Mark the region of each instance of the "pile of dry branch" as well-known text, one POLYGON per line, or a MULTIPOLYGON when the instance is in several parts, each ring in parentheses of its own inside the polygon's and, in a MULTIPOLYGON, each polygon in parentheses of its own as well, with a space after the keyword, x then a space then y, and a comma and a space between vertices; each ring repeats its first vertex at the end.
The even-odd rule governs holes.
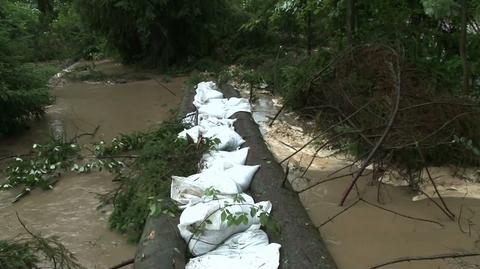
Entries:
POLYGON ((417 179, 414 175, 428 165, 438 165, 451 164, 467 166, 480 164, 480 158, 472 148, 475 144, 466 145, 469 140, 480 141, 480 123, 476 119, 480 111, 478 104, 467 98, 457 97, 444 87, 439 78, 420 68, 407 59, 400 50, 377 44, 357 47, 350 49, 338 57, 327 66, 317 72, 305 86, 304 106, 302 114, 316 117, 320 135, 315 137, 328 141, 319 147, 331 146, 346 151, 357 158, 357 162, 363 162, 360 169, 353 174, 353 182, 346 190, 342 204, 358 179, 370 164, 379 169, 393 169, 401 170, 410 176, 412 186, 417 179))

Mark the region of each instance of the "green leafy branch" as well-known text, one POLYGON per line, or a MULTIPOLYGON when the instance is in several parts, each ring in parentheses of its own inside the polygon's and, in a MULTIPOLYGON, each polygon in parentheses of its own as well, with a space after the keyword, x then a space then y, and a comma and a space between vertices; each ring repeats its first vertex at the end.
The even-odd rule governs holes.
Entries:
MULTIPOLYGON (((212 224, 210 217, 219 212, 221 212, 220 216, 222 223, 226 223, 228 227, 242 225, 240 224, 248 225, 249 219, 258 215, 261 225, 268 231, 274 233, 279 233, 280 229, 277 221, 273 218, 269 212, 265 211, 262 205, 257 206, 257 205, 246 203, 245 199, 240 192, 239 194, 232 195, 233 204, 227 201, 223 201, 225 205, 210 213, 201 223, 196 226, 188 243, 192 240, 194 236, 202 236, 206 230, 208 224, 212 224), (228 209, 234 206, 250 206, 250 213, 242 212, 232 212, 228 209)), ((205 191, 204 195, 218 201, 226 198, 220 198, 221 192, 209 186, 205 191)))
POLYGON ((13 240, 0 240, 0 268, 18 269, 29 268, 41 268, 64 269, 84 269, 84 267, 79 264, 76 258, 55 236, 43 237, 29 230, 26 225, 17 214, 17 218, 21 225, 30 237, 28 238, 17 238, 13 240))

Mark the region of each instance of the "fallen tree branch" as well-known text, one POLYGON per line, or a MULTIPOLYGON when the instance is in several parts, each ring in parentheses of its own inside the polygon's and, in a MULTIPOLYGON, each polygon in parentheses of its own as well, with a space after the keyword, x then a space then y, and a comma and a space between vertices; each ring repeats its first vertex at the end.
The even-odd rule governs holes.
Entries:
POLYGON ((480 253, 449 253, 445 254, 441 254, 428 256, 411 256, 398 258, 384 263, 368 267, 370 268, 368 269, 375 269, 386 266, 404 262, 417 261, 433 260, 444 259, 448 259, 463 258, 467 257, 480 256, 480 253))
POLYGON ((118 264, 111 267, 108 268, 110 269, 118 269, 134 263, 135 258, 130 258, 132 259, 129 259, 118 264))
POLYGON ((97 133, 101 126, 99 125, 97 125, 93 131, 94 132, 88 133, 83 133, 75 136, 71 139, 69 143, 70 143, 70 144, 75 142, 76 141, 80 138, 84 136, 86 136, 95 137, 97 133))
POLYGON ((354 206, 359 202, 362 200, 358 199, 350 205, 346 207, 339 212, 322 223, 320 225, 316 226, 316 228, 320 228, 325 225, 334 220, 335 218, 344 213, 354 206))
MULTIPOLYGON (((375 146, 370 152, 367 158, 362 165, 359 171, 355 176, 350 185, 346 190, 340 202, 340 206, 343 206, 349 194, 360 177, 381 145, 385 139, 393 125, 394 122, 397 115, 400 103, 401 89, 400 70, 394 71, 393 66, 391 66, 391 72, 395 78, 396 98, 395 105, 388 124, 383 133, 375 145, 375 146)), ((396 67, 399 68, 399 66, 396 67)))
POLYGON ((439 227, 444 227, 444 225, 439 222, 432 220, 421 218, 411 216, 403 214, 381 206, 368 201, 362 198, 359 198, 359 200, 370 206, 383 210, 402 217, 418 221, 426 222, 435 224, 441 226, 439 227))
POLYGON ((325 130, 323 131, 319 134, 315 136, 305 144, 290 155, 279 162, 281 164, 292 157, 297 154, 309 145, 319 138, 323 136, 329 131, 346 121, 347 121, 366 107, 371 103, 369 102, 368 102, 347 117, 333 125, 332 125, 325 130))
POLYGON ((157 80, 159 79, 153 78, 153 80, 157 82, 159 85, 165 89, 170 93, 175 96, 177 96, 172 90, 159 81, 157 80))
POLYGON ((269 124, 269 128, 270 127, 274 124, 275 121, 279 116, 284 109, 285 107, 285 103, 277 112, 274 117, 269 124))
MULTIPOLYGON (((301 193, 313 188, 321 184, 331 181, 343 178, 343 177, 352 176, 356 173, 354 172, 346 174, 345 174, 333 177, 330 177, 324 180, 318 182, 308 187, 299 191, 297 191, 297 193, 301 193)), ((369 173, 364 174, 364 176, 367 176, 374 172, 371 172, 369 173)))
POLYGON ((429 179, 431 183, 434 188, 435 192, 439 198, 443 206, 443 209, 445 210, 442 210, 452 221, 455 220, 455 215, 448 207, 442 196, 441 196, 436 184, 430 173, 428 168, 426 165, 426 161, 423 154, 418 145, 418 143, 416 143, 416 147, 420 157, 423 161, 425 165, 425 169, 427 173, 429 179))

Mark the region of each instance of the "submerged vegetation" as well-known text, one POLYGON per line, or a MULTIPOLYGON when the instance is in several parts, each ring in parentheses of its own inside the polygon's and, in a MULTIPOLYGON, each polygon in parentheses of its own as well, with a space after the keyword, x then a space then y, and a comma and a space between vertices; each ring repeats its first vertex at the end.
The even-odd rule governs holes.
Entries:
POLYGON ((24 229, 27 235, 22 235, 18 236, 14 239, 8 240, 0 240, 0 268, 11 269, 40 268, 63 269, 85 269, 77 261, 75 257, 57 238, 52 236, 48 237, 44 237, 29 230, 26 225, 17 214, 17 218, 24 229))

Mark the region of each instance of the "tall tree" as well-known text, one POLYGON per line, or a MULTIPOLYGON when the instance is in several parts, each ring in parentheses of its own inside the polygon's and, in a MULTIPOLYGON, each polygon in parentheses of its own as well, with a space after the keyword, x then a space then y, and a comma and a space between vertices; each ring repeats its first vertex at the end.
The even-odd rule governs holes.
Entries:
POLYGON ((50 24, 54 17, 54 5, 53 0, 37 0, 37 5, 38 9, 40 12, 40 21, 43 26, 46 27, 50 24))
POLYGON ((347 0, 346 3, 346 25, 347 43, 349 47, 352 47, 353 45, 353 38, 354 18, 354 10, 355 0, 347 0))
POLYGON ((468 60, 467 45, 467 12, 468 14, 467 0, 461 0, 461 31, 459 43, 459 50, 463 68, 463 90, 465 94, 470 94, 470 80, 471 76, 470 71, 470 65, 468 60))
POLYGON ((422 0, 422 4, 424 5, 425 11, 428 15, 441 19, 448 18, 456 18, 458 21, 458 13, 460 13, 460 28, 460 32, 458 44, 459 44, 459 53, 462 64, 463 73, 462 78, 462 87, 464 94, 471 94, 470 80, 471 82, 471 75, 470 64, 468 58, 468 43, 467 36, 468 20, 469 0, 459 0, 459 3, 453 0, 422 0), (460 12, 458 12, 458 7, 460 7, 460 12))

